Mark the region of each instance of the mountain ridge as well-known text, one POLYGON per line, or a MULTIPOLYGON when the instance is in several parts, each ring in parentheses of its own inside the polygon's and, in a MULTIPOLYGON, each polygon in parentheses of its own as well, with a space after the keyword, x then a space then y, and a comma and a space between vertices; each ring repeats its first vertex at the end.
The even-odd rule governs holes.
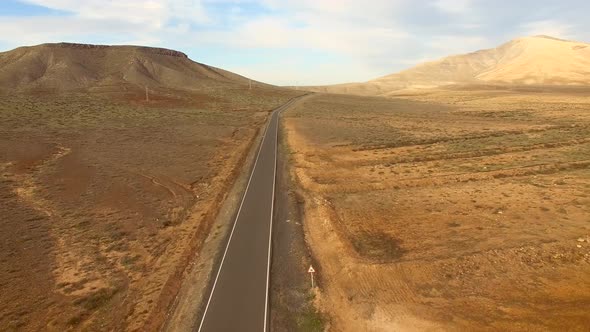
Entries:
POLYGON ((393 91, 407 89, 426 88, 457 84, 513 84, 580 85, 590 85, 590 44, 566 40, 548 36, 533 36, 514 39, 495 48, 486 49, 464 54, 448 56, 437 60, 425 62, 408 69, 361 83, 350 83, 328 86, 307 87, 312 91, 369 95, 386 95, 393 91))
POLYGON ((68 43, 48 43, 32 46, 25 46, 0 53, 0 89, 9 90, 22 90, 47 89, 62 91, 97 87, 106 85, 131 84, 139 86, 160 87, 190 90, 204 88, 208 83, 235 84, 244 85, 251 81, 247 78, 225 70, 193 61, 185 53, 169 49, 142 46, 124 45, 120 46, 68 43))

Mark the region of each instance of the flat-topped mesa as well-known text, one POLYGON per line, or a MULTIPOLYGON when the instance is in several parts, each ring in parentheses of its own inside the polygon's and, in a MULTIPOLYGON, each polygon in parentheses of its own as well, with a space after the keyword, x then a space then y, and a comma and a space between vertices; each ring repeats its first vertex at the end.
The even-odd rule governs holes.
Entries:
POLYGON ((192 61, 185 53, 169 49, 129 45, 99 45, 62 42, 23 47, 0 53, 0 89, 14 89, 26 91, 30 90, 49 89, 64 91, 84 88, 133 84, 142 88, 146 86, 180 89, 200 89, 211 84, 227 84, 245 86, 249 83, 249 79, 227 71, 192 61))
POLYGON ((174 50, 162 48, 141 46, 121 46, 105 45, 85 44, 62 42, 58 43, 49 43, 41 45, 47 47, 77 49, 96 49, 121 48, 130 48, 143 51, 144 52, 154 54, 170 56, 184 58, 189 58, 186 54, 182 52, 174 50))
POLYGON ((182 52, 169 49, 139 46, 136 48, 138 49, 148 53, 163 55, 177 57, 183 58, 187 58, 188 60, 188 56, 184 53, 182 52))

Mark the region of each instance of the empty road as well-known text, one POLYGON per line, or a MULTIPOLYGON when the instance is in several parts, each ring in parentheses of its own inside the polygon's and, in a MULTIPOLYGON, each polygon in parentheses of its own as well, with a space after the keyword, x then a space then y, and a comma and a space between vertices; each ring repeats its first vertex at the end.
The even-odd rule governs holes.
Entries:
POLYGON ((268 299, 271 246, 272 223, 276 170, 278 127, 279 113, 290 106, 296 100, 294 99, 274 111, 271 115, 249 180, 222 258, 198 331, 209 332, 237 331, 244 332, 253 331, 257 332, 266 331, 269 317, 268 299))

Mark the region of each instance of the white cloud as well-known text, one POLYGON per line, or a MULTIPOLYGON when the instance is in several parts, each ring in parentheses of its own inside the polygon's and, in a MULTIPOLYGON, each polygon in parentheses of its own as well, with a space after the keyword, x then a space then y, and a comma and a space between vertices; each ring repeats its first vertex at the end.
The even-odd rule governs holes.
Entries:
POLYGON ((468 12, 471 8, 473 4, 473 0, 435 0, 433 3, 434 6, 441 11, 449 13, 458 14, 464 13, 468 12))
MULTIPOLYGON (((259 4, 267 6, 275 12, 266 16, 249 17, 235 9, 222 13, 232 20, 232 27, 207 26, 196 31, 191 29, 190 23, 211 23, 212 19, 204 7, 211 2, 220 3, 224 0, 197 1, 193 0, 112 1, 90 0, 86 1, 68 0, 25 0, 31 3, 49 8, 71 12, 71 16, 37 18, 15 17, 0 23, 0 40, 29 43, 53 41, 62 36, 71 40, 75 36, 86 38, 91 35, 101 35, 111 31, 110 26, 114 24, 119 30, 119 36, 128 35, 123 40, 150 41, 151 46, 162 40, 175 40, 186 45, 197 43, 243 48, 302 48, 338 52, 353 56, 373 55, 381 53, 383 49, 375 45, 395 45, 408 36, 407 32, 395 25, 395 10, 406 0, 373 0, 370 5, 356 0, 326 0, 322 1, 308 0, 260 0, 259 4), (54 31, 43 28, 43 24, 49 24, 54 31), (24 31, 15 34, 18 28, 24 31)), ((240 1, 225 0, 234 5, 240 1)))
POLYGON ((400 70, 423 60, 434 60, 443 56, 473 51, 496 46, 514 36, 545 34, 565 38, 585 39, 589 37, 590 25, 585 19, 583 7, 590 9, 588 3, 581 0, 577 5, 581 10, 571 11, 572 5, 542 0, 533 9, 528 3, 516 2, 495 6, 481 0, 431 0, 423 1, 401 0, 126 0, 20 0, 33 4, 67 12, 67 15, 31 16, 2 16, 0 23, 0 44, 4 47, 63 41, 114 44, 139 44, 177 49, 212 65, 233 69, 271 83, 286 83, 298 79, 304 84, 332 83, 336 81, 363 81, 400 70), (260 62, 246 67, 242 58, 243 52, 259 54, 260 62), (293 61, 281 61, 275 54, 292 54, 293 61), (524 24, 522 17, 533 17, 538 19, 524 24), (568 15, 573 15, 578 19, 568 20, 568 15))
POLYGON ((173 19, 202 23, 206 23, 209 19, 200 0, 147 0, 128 0, 124 1, 108 0, 88 0, 84 1, 74 0, 23 0, 29 3, 53 9, 69 12, 80 18, 99 20, 116 20, 147 25, 151 27, 161 27, 167 22, 173 19))
POLYGON ((456 36, 448 35, 446 36, 438 36, 433 38, 429 41, 427 43, 433 51, 437 52, 440 56, 451 55, 470 52, 484 48, 489 44, 486 38, 479 36, 456 36))
POLYGON ((233 44, 238 46, 252 48, 290 48, 299 47, 320 50, 339 52, 349 55, 364 55, 378 52, 383 49, 375 45, 393 45, 408 37, 407 33, 401 29, 395 28, 384 28, 376 26, 350 26, 339 20, 321 19, 317 17, 308 17, 302 25, 277 17, 263 17, 236 27, 217 36, 220 42, 233 44))
POLYGON ((301 14, 322 15, 331 18, 362 19, 367 19, 374 22, 387 17, 392 17, 396 10, 406 4, 410 0, 369 0, 365 1, 353 0, 261 0, 261 2, 273 9, 295 14, 301 14))
POLYGON ((82 42, 84 38, 96 38, 100 39, 101 36, 110 36, 111 43, 121 44, 128 40, 134 39, 143 40, 147 36, 151 35, 149 31, 133 34, 133 32, 140 31, 144 28, 143 24, 128 22, 124 22, 117 20, 105 20, 87 19, 76 17, 62 17, 46 16, 44 17, 11 17, 0 19, 0 33, 1 39, 9 44, 18 45, 28 45, 52 42, 70 41, 73 42, 82 42))
POLYGON ((85 1, 71 0, 22 0, 32 4, 70 13, 70 15, 50 16, 41 16, 3 17, 0 21, 0 39, 7 45, 37 44, 41 43, 65 41, 78 42, 95 42, 113 44, 139 44, 151 46, 159 45, 167 34, 171 34, 175 36, 184 35, 190 35, 190 25, 194 23, 199 24, 205 24, 211 21, 200 0, 130 0, 124 1, 104 0, 89 0, 85 1))
POLYGON ((273 82, 274 84, 287 86, 333 84, 354 81, 362 81, 367 77, 377 77, 382 75, 382 73, 361 63, 355 63, 346 65, 340 62, 336 63, 314 63, 310 64, 300 60, 295 57, 288 57, 269 64, 263 63, 255 64, 251 64, 247 66, 231 66, 225 69, 238 73, 247 77, 254 77, 259 80, 265 82, 273 82))

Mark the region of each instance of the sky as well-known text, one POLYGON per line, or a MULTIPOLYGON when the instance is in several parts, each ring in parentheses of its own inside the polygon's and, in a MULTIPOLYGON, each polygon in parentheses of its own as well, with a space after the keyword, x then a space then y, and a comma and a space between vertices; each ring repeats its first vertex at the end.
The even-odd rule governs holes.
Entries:
POLYGON ((590 42, 589 0, 361 0, 88 0, 0 0, 0 52, 22 46, 53 42, 68 42, 117 45, 126 44, 163 47, 182 51, 195 61, 226 69, 257 80, 278 85, 315 85, 365 81, 406 69, 418 63, 450 55, 495 47, 514 38, 536 35, 544 35, 586 42, 590 42))

